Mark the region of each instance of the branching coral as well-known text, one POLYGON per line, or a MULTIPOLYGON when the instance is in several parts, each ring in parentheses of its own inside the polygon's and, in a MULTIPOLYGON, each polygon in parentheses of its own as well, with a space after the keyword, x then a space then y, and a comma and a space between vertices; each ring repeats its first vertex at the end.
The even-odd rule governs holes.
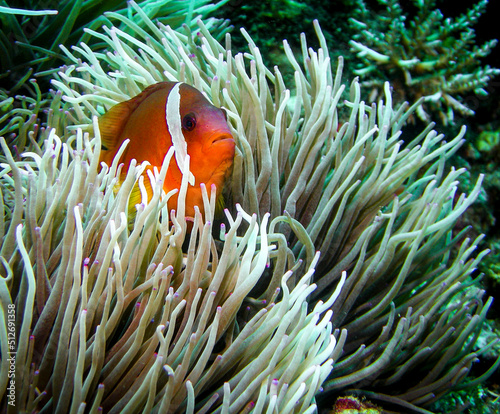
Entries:
POLYGON ((314 396, 323 381, 328 396, 353 387, 411 409, 428 405, 454 386, 462 386, 478 353, 473 347, 491 301, 482 302, 483 294, 469 277, 485 252, 472 256, 477 244, 452 231, 455 222, 478 195, 481 179, 469 196, 456 194, 457 181, 464 170, 446 172, 445 161, 460 147, 465 130, 447 143, 430 125, 407 143, 401 140, 403 126, 419 104, 393 109, 389 85, 384 86, 384 100, 369 106, 362 101, 358 80, 351 83, 347 100, 343 101, 342 60, 332 74, 327 45, 316 23, 321 48, 314 52, 301 37, 304 65, 300 65, 285 41, 285 50, 295 73, 294 100, 278 69, 265 68, 258 48, 246 33, 251 53, 232 55, 230 35, 222 46, 200 20, 198 32, 154 24, 133 1, 129 11, 143 19, 142 27, 128 17, 113 15, 128 31, 112 26, 86 32, 108 45, 110 52, 95 52, 84 43, 64 50, 73 64, 62 67, 53 83, 52 130, 42 130, 28 142, 45 141, 43 152, 32 151, 18 161, 5 146, 2 179, 3 204, 16 207, 4 219, 2 301, 17 304, 20 334, 25 342, 18 351, 23 404, 78 410, 83 401, 112 410, 147 411, 151 406, 176 412, 231 412, 246 409, 258 413, 277 406, 280 412, 314 412, 314 396), (139 205, 133 226, 128 226, 127 198, 143 167, 134 166, 117 192, 118 162, 97 173, 99 133, 95 119, 110 107, 135 95, 148 85, 163 80, 179 80, 193 85, 208 95, 216 106, 224 106, 238 147, 221 236, 213 238, 213 200, 205 199, 206 223, 198 215, 188 239, 182 209, 172 215, 165 209, 165 194, 160 194, 162 171, 158 172, 156 193, 151 203, 139 205), (34 310, 33 323, 20 319, 34 310), (350 116, 339 122, 341 106, 350 116))
POLYGON ((466 13, 456 18, 445 18, 439 9, 434 9, 435 0, 413 0, 416 11, 414 19, 409 20, 398 0, 378 0, 386 9, 386 13, 374 14, 365 9, 365 16, 363 21, 351 19, 352 26, 358 33, 350 43, 352 48, 362 60, 362 66, 355 72, 366 79, 366 84, 380 89, 384 80, 391 80, 403 94, 402 100, 414 101, 423 97, 423 101, 416 112, 422 120, 429 121, 433 115, 438 115, 443 123, 454 122, 454 110, 465 116, 475 114, 464 101, 465 94, 472 92, 479 95, 485 95, 488 82, 490 78, 500 73, 499 69, 479 66, 479 60, 488 55, 498 40, 493 39, 480 46, 475 44, 475 35, 472 28, 486 8, 487 0, 481 0, 466 13))

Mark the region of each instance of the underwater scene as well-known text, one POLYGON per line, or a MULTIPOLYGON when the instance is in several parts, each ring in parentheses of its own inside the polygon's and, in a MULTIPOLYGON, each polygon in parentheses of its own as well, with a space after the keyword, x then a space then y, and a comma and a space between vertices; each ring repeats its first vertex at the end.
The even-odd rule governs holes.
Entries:
POLYGON ((465 8, 450 0, 221 0, 0 0, 0 413, 146 413, 361 414, 500 413, 500 46, 495 1, 473 1, 465 8))

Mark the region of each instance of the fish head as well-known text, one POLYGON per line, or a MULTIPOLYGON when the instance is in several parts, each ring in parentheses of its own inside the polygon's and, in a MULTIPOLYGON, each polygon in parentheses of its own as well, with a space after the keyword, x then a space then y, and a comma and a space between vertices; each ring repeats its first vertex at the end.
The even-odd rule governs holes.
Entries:
POLYGON ((180 88, 181 99, 180 112, 182 130, 187 146, 187 151, 190 156, 190 170, 196 178, 197 185, 204 183, 208 186, 212 184, 216 185, 219 192, 222 188, 224 181, 230 173, 235 153, 235 142, 227 123, 227 117, 224 110, 213 105, 196 88, 183 83, 180 88))
MULTIPOLYGON (((145 161, 149 162, 148 170, 161 169, 163 161, 170 147, 174 145, 166 112, 171 93, 177 82, 161 82, 148 87, 138 95, 111 108, 100 118, 99 123, 103 147, 100 156, 100 160, 110 166, 124 140, 130 141, 118 161, 124 164, 120 180, 123 180, 133 158, 139 163, 145 161)), ((231 171, 235 152, 235 143, 228 126, 225 111, 212 105, 202 93, 193 87, 183 83, 178 88, 179 98, 178 117, 180 114, 181 132, 184 138, 187 152, 190 156, 190 171, 195 179, 195 185, 190 185, 187 190, 185 208, 186 216, 194 217, 194 206, 198 206, 203 215, 203 199, 200 184, 204 182, 210 195, 211 184, 216 184, 217 196, 220 196, 223 186, 231 171)), ((180 189, 183 175, 175 158, 171 158, 163 187, 166 192, 180 189)), ((134 205, 141 201, 141 191, 134 191, 130 199, 130 205, 134 205)), ((168 210, 177 209, 177 193, 168 200, 168 210)), ((146 176, 144 185, 150 199, 153 192, 150 181, 146 176)))

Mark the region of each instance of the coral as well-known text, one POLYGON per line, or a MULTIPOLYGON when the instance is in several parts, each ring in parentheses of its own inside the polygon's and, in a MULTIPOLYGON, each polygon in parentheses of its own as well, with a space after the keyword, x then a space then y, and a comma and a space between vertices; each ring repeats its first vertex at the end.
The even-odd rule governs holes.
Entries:
MULTIPOLYGON (((430 125, 403 144, 401 138, 405 124, 418 105, 393 107, 389 83, 384 85, 384 99, 370 105, 363 102, 357 78, 347 87, 342 82, 342 58, 333 72, 324 36, 315 21, 320 48, 314 51, 302 36, 302 66, 286 41, 283 48, 295 73, 293 85, 287 87, 278 68, 267 69, 255 42, 244 32, 250 52, 233 54, 229 34, 222 45, 201 20, 195 32, 187 26, 177 29, 152 22, 132 0, 127 17, 115 14, 107 16, 119 25, 85 32, 107 46, 94 52, 85 42, 63 50, 69 61, 53 78, 47 129, 28 126, 11 144, 27 142, 17 155, 4 144, 0 174, 2 189, 2 275, 0 287, 4 316, 15 305, 18 337, 16 378, 19 407, 67 412, 102 407, 111 412, 151 412, 151 408, 170 412, 314 412, 322 399, 331 401, 348 389, 379 403, 397 404, 407 411, 427 407, 452 389, 483 381, 499 363, 470 383, 466 379, 474 362, 495 345, 492 340, 479 350, 474 349, 491 302, 471 277, 486 251, 474 253, 481 237, 469 241, 465 230, 453 232, 454 224, 480 194, 481 176, 469 194, 458 194, 457 187, 465 169, 447 169, 446 162, 462 145, 464 130, 447 142, 430 125), (98 171, 99 135, 96 118, 114 105, 138 94, 146 86, 166 79, 192 84, 225 109, 238 147, 223 219, 212 216, 215 200, 204 199, 206 222, 197 214, 189 237, 181 208, 176 212, 166 212, 166 195, 159 190, 168 159, 155 178, 157 185, 152 202, 138 204, 133 226, 129 227, 128 197, 144 166, 133 165, 120 189, 114 189, 121 168, 116 161, 98 171), (349 116, 340 120, 340 109, 349 116)), ((7 344, 8 324, 0 324, 1 345, 7 344)), ((0 378, 5 378, 7 363, 2 359, 0 378)), ((40 108, 18 114, 29 119, 40 108)))
POLYGON ((336 402, 333 410, 331 414, 380 414, 381 410, 374 405, 366 401, 362 401, 355 397, 349 396, 339 397, 336 402))
POLYGON ((357 32, 350 44, 362 62, 356 73, 365 78, 365 84, 380 90, 384 81, 389 80, 401 94, 401 101, 408 100, 412 102, 422 99, 421 103, 416 112, 422 120, 428 121, 437 114, 444 124, 453 123, 456 111, 465 116, 475 113, 466 105, 463 98, 470 92, 480 95, 486 95, 486 87, 490 78, 500 73, 499 69, 479 65, 479 60, 488 55, 498 40, 493 39, 480 46, 475 44, 475 34, 472 28, 486 8, 488 0, 481 0, 464 14, 455 18, 445 18, 439 9, 434 9, 436 1, 432 0, 416 0, 412 2, 415 9, 414 16, 411 21, 398 0, 377 0, 385 9, 385 13, 374 13, 366 9, 363 18, 358 20, 351 19, 352 28, 357 32))
POLYGON ((438 401, 432 408, 437 412, 441 412, 446 413, 454 410, 458 406, 464 409, 461 411, 468 410, 465 412, 472 414, 494 414, 500 411, 500 396, 494 392, 484 388, 483 386, 477 386, 470 389, 459 391, 451 394, 438 401))
POLYGON ((476 141, 476 148, 482 153, 489 158, 499 159, 500 147, 500 131, 489 131, 487 130, 480 133, 476 141))
MULTIPOLYGON (((486 129, 480 132, 476 139, 468 142, 462 158, 458 158, 456 162, 461 162, 472 175, 476 171, 482 171, 484 178, 483 184, 484 192, 480 197, 472 210, 467 215, 466 219, 477 231, 487 234, 488 242, 491 252, 480 265, 479 270, 485 273, 487 286, 495 289, 499 286, 500 278, 500 244, 498 232, 498 228, 500 213, 500 172, 498 166, 500 159, 500 130, 494 130, 491 125, 486 129)), ((463 183, 465 187, 468 183, 463 183)))

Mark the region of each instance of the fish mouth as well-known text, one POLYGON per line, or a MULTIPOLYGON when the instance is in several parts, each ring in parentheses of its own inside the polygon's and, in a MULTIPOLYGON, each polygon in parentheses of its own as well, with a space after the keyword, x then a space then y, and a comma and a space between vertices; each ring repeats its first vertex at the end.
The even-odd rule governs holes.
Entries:
POLYGON ((209 146, 213 145, 214 144, 230 140, 234 142, 234 140, 233 136, 229 133, 219 133, 221 134, 217 134, 213 135, 209 141, 209 146))

